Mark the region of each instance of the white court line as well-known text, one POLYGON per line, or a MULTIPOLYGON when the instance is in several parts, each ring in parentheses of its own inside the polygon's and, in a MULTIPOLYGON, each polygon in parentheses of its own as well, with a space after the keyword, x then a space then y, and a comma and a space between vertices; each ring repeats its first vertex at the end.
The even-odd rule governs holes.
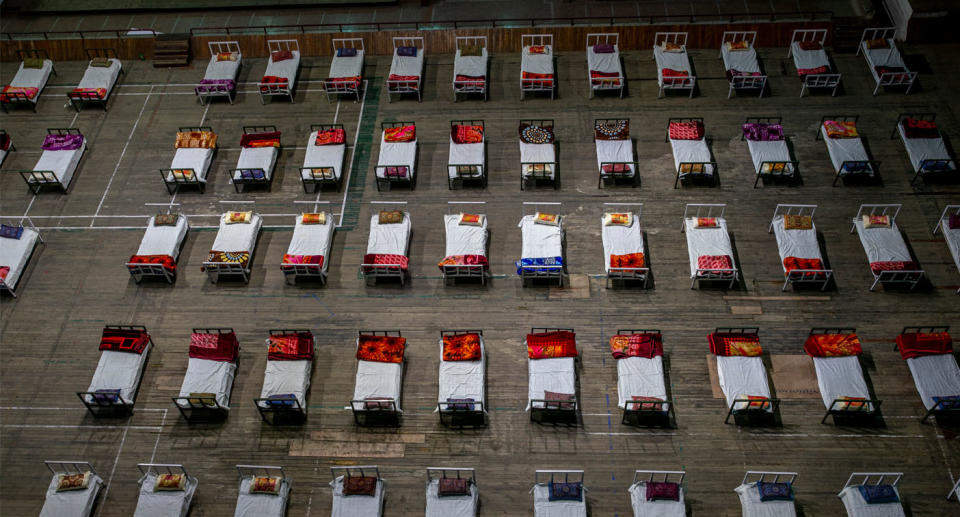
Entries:
POLYGON ((97 430, 106 429, 125 429, 160 431, 162 430, 162 426, 132 426, 110 425, 66 425, 44 424, 3 424, 0 428, 18 428, 29 429, 33 428, 40 429, 93 429, 97 430))
POLYGON ((358 117, 357 129, 355 132, 355 136, 353 146, 353 152, 351 155, 351 160, 348 166, 347 175, 345 179, 346 187, 344 190, 343 200, 341 206, 340 220, 337 225, 337 229, 342 226, 349 189, 349 183, 352 171, 352 165, 354 161, 354 157, 353 153, 355 153, 359 135, 360 126, 365 105, 365 101, 368 85, 368 80, 364 79, 364 91, 361 102, 360 111, 358 117))
MULTIPOLYGON (((26 406, 7 406, 3 407, 0 407, 0 410, 48 410, 52 411, 75 410, 87 411, 87 407, 48 407, 26 406)), ((157 409, 143 408, 135 408, 132 410, 136 412, 149 411, 167 411, 167 409, 163 409, 155 408, 157 409)))
MULTIPOLYGON (((158 433, 153 450, 150 461, 150 463, 154 463, 156 453, 161 435, 162 434, 158 433)), ((161 428, 164 426, 167 415, 167 409, 164 409, 160 426, 161 428)))
MULTIPOLYGON (((116 455, 115 460, 108 479, 104 487, 104 492, 101 501, 104 503, 107 501, 107 497, 119 460, 125 441, 127 434, 127 430, 125 429, 122 435, 120 444, 116 455)), ((103 509, 107 504, 100 504, 96 515, 99 517, 103 509)))

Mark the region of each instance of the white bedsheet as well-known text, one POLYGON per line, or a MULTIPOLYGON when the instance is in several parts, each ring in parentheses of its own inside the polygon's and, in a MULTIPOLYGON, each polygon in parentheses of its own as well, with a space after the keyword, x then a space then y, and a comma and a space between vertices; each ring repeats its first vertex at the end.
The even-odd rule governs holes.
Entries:
MULTIPOLYGON (((848 517, 904 517, 905 514, 901 503, 867 503, 861 495, 857 486, 848 486, 842 490, 839 496, 846 510, 848 517)), ((895 492, 900 496, 898 488, 894 487, 895 492)))
POLYGON ((154 487, 157 475, 149 472, 140 482, 139 496, 134 517, 186 517, 189 507, 198 485, 198 479, 189 476, 184 491, 163 491, 155 492, 154 487))
MULTIPOLYGON (((418 142, 417 140, 406 142, 387 142, 382 132, 378 161, 378 166, 408 166, 408 179, 412 179, 416 172, 415 165, 418 142)), ((378 178, 385 178, 385 170, 378 169, 376 172, 378 178)))
MULTIPOLYGON (((725 397, 728 409, 732 406, 737 398, 745 398, 745 396, 762 396, 770 399, 770 392, 767 379, 767 374, 761 357, 729 356, 717 356, 718 381, 725 397)), ((743 402, 733 409, 740 410, 746 408, 747 403, 743 402)), ((772 406, 765 410, 772 412, 772 406)))
POLYGON ((580 501, 549 501, 549 488, 547 484, 542 483, 534 486, 533 490, 534 504, 534 513, 535 517, 587 517, 587 510, 585 497, 580 501))
POLYGON ((907 69, 897 46, 893 39, 887 38, 888 48, 872 49, 868 48, 867 41, 861 41, 861 51, 864 55, 871 69, 876 66, 893 67, 899 67, 907 69))
MULTIPOLYGON (((177 148, 170 166, 171 169, 192 169, 200 182, 205 182, 214 153, 214 149, 206 148, 177 148)), ((167 177, 168 182, 174 180, 173 172, 168 172, 167 177)))
MULTIPOLYGON (((653 47, 653 52, 657 67, 658 85, 663 86, 664 82, 664 78, 662 70, 666 68, 679 71, 685 71, 692 75, 689 58, 684 45, 683 52, 664 52, 658 44, 653 47)), ((689 82, 686 87, 690 87, 689 82)))
POLYGON ((534 222, 535 215, 524 215, 519 224, 522 232, 522 247, 521 258, 535 258, 558 257, 563 256, 562 244, 563 240, 563 231, 562 227, 563 217, 560 217, 561 226, 538 224, 534 222))
POLYGON ((732 246, 726 224, 725 218, 717 217, 718 228, 697 228, 697 217, 687 217, 684 222, 686 226, 685 230, 691 274, 691 278, 697 274, 699 256, 720 256, 725 255, 730 256, 733 269, 738 269, 734 259, 732 246))
POLYGON ((830 67, 829 59, 826 52, 823 48, 816 50, 804 50, 799 47, 799 42, 795 41, 791 44, 792 49, 791 52, 795 66, 798 70, 803 69, 812 69, 824 66, 830 67))
MULTIPOLYGON (((360 401, 372 398, 385 398, 392 399, 395 403, 396 412, 401 412, 401 398, 403 367, 403 363, 392 363, 358 360, 358 364, 353 397, 353 401, 360 401)), ((363 404, 358 404, 358 410, 363 404)))
MULTIPOLYGON (((667 400, 662 360, 662 356, 657 356, 653 358, 635 357, 628 357, 617 360, 618 382, 617 388, 618 392, 618 407, 626 409, 626 403, 634 396, 654 397, 667 400)), ((663 411, 668 411, 669 403, 662 406, 663 411)))
MULTIPOLYGON (((306 410, 305 395, 309 389, 311 381, 312 361, 308 360, 268 360, 264 372, 264 380, 261 392, 260 398, 267 398, 273 395, 294 394, 302 409, 306 410)), ((261 407, 270 407, 266 402, 260 402, 261 407)))
MULTIPOLYGON (((749 150, 755 168, 755 172, 760 172, 763 162, 790 162, 791 158, 787 144, 785 140, 773 141, 759 141, 747 140, 749 150)), ((785 172, 792 172, 794 168, 794 164, 788 163, 785 166, 785 172)))
POLYGON ((38 232, 30 228, 25 227, 20 239, 0 238, 0 266, 6 266, 10 268, 3 282, 7 286, 15 288, 20 277, 34 248, 39 236, 38 232))
POLYGON ((331 215, 327 214, 326 224, 302 224, 302 215, 297 215, 294 231, 286 253, 292 255, 321 255, 325 257, 322 269, 326 270, 329 266, 329 260, 326 260, 330 252, 335 225, 331 215))
POLYGON ((479 506, 478 491, 475 484, 469 484, 470 495, 464 496, 449 496, 439 497, 437 493, 438 491, 439 480, 434 479, 426 486, 426 517, 475 517, 479 506))
POLYGON ((619 47, 614 45, 614 53, 595 53, 593 46, 588 46, 586 50, 588 65, 588 71, 596 71, 606 73, 617 73, 622 77, 622 70, 620 64, 619 47))
POLYGON ((217 61, 217 55, 211 56, 205 71, 204 79, 213 80, 223 80, 230 79, 236 81, 237 77, 242 61, 242 55, 241 53, 236 61, 227 60, 225 61, 217 61))
POLYGON ((946 241, 952 257, 958 269, 960 269, 960 228, 956 229, 949 229, 949 218, 943 218, 940 222, 942 232, 946 241))
POLYGON ((180 246, 188 231, 189 226, 186 216, 180 215, 175 226, 154 226, 155 217, 150 217, 147 227, 138 249, 136 255, 166 255, 171 257, 176 261, 180 251, 180 246))
POLYGON ((234 517, 283 517, 286 513, 286 507, 291 487, 289 480, 281 483, 279 494, 252 494, 248 492, 255 476, 247 476, 240 481, 237 500, 237 504, 234 517))
POLYGON ((628 490, 630 494, 634 517, 686 517, 686 508, 684 494, 684 488, 679 488, 679 501, 661 500, 648 501, 646 498, 646 482, 639 482, 630 486, 628 490))
POLYGON ((220 218, 219 228, 211 250, 230 252, 247 251, 252 254, 262 223, 262 219, 259 214, 253 213, 251 223, 244 223, 226 224, 225 221, 226 214, 220 218))
MULTIPOLYGON (((870 159, 862 142, 861 138, 828 138, 825 126, 821 126, 821 132, 824 140, 835 171, 840 172, 844 161, 868 161, 870 159)), ((858 173, 868 173, 873 175, 872 166, 869 171, 858 171, 858 173)), ((845 175, 846 171, 840 173, 845 175)))
POLYGON ((523 47, 521 54, 521 71, 524 72, 540 74, 554 74, 553 57, 553 49, 552 45, 545 45, 547 52, 546 54, 529 54, 529 47, 523 47))
MULTIPOLYGON (((530 410, 532 400, 536 399, 543 400, 545 396, 545 391, 568 394, 576 394, 575 358, 569 357, 562 358, 528 359, 528 402, 525 410, 530 410)), ((538 402, 536 407, 543 408, 543 402, 538 402)))
POLYGON ((761 73, 755 48, 751 46, 746 50, 742 50, 732 51, 727 49, 725 45, 721 45, 721 52, 725 70, 735 70, 748 73, 761 73))
MULTIPOLYGON (((860 364, 858 356, 846 356, 842 357, 812 357, 817 375, 819 389, 825 408, 829 409, 834 401, 841 397, 857 397, 869 399, 870 397, 860 364)), ((868 409, 873 411, 873 405, 868 403, 868 409)))
MULTIPOLYGON (((439 381, 438 402, 446 402, 450 398, 456 398, 461 399, 470 398, 477 402, 485 402, 485 368, 486 358, 484 340, 480 335, 481 359, 473 361, 445 361, 441 359, 439 368, 439 381)), ((443 343, 440 339, 441 358, 442 356, 443 343)), ((486 413, 486 405, 482 408, 486 413)))
MULTIPOLYGON (((84 137, 80 148, 73 150, 43 151, 33 170, 36 171, 52 171, 64 188, 68 187, 76 170, 87 145, 87 139, 84 137)), ((32 177, 29 181, 33 183, 32 177)))
MULTIPOLYGON (((555 143, 541 144, 529 144, 520 139, 520 159, 521 163, 541 163, 551 164, 547 166, 547 176, 552 179, 554 178, 556 164, 555 143)), ((523 168, 522 172, 524 177, 530 176, 532 174, 523 168)))
POLYGON ((822 257, 817 239, 815 224, 809 230, 784 230, 783 215, 779 215, 774 218, 773 227, 778 247, 778 251, 781 259, 781 266, 787 257, 793 257, 809 259, 818 259, 822 261, 822 257))
MULTIPOLYGON (((332 167, 334 172, 335 178, 340 179, 346 148, 346 144, 326 145, 320 146, 314 145, 319 131, 315 131, 311 133, 306 146, 306 151, 303 163, 304 168, 332 167)), ((313 177, 310 171, 301 171, 301 177, 309 179, 313 177)))
POLYGON ((421 76, 423 69, 424 55, 425 53, 423 48, 418 48, 415 56, 399 56, 395 47, 393 54, 390 70, 390 74, 405 76, 421 76))
POLYGON ((935 404, 933 397, 939 397, 960 395, 960 369, 954 356, 951 352, 950 354, 940 354, 911 358, 906 360, 918 392, 926 409, 931 409, 935 404))
POLYGON ((869 262, 908 261, 912 260, 899 229, 894 221, 889 228, 884 227, 864 229, 862 218, 854 222, 859 237, 869 262))
POLYGON ((739 486, 735 489, 740 499, 743 517, 796 517, 795 501, 770 501, 762 502, 755 482, 750 482, 739 486))
MULTIPOLYGON (((237 169, 262 169, 267 179, 271 178, 276 160, 279 153, 279 148, 271 146, 267 147, 249 148, 243 147, 238 158, 237 169)), ((239 171, 234 171, 233 178, 236 180, 241 178, 239 171)))
POLYGON ((339 476, 334 480, 329 483, 333 490, 333 500, 331 517, 380 517, 382 514, 383 502, 385 487, 382 480, 378 480, 376 486, 376 491, 374 496, 357 495, 351 495, 347 496, 343 495, 343 476, 339 476))
POLYGON ((457 255, 486 255, 487 227, 487 218, 483 217, 482 226, 464 225, 458 224, 460 214, 446 214, 444 220, 446 238, 445 257, 457 255))
POLYGON ((632 215, 630 227, 616 225, 604 226, 601 217, 602 240, 604 252, 604 265, 605 271, 609 272, 610 268, 610 256, 615 254, 620 255, 635 253, 645 253, 643 235, 643 231, 638 217, 632 215))
MULTIPOLYGON (((149 343, 141 354, 106 350, 102 352, 96 369, 87 391, 94 392, 100 389, 120 389, 120 398, 126 404, 133 404, 142 376, 143 369, 151 346, 149 343)), ((93 397, 88 395, 85 400, 92 401, 93 397)))
POLYGON ((448 157, 448 175, 451 179, 457 177, 457 169, 455 165, 479 165, 481 175, 485 173, 485 163, 484 142, 460 144, 454 142, 451 136, 448 157))
POLYGON ((98 494, 104 482, 100 477, 91 472, 87 489, 57 492, 58 475, 53 475, 47 489, 44 504, 40 512, 40 517, 89 517, 98 494))
MULTIPOLYGON (((596 140, 595 143, 597 158, 598 171, 602 170, 602 163, 605 162, 622 162, 634 162, 632 142, 629 138, 623 140, 596 140)), ((629 171, 625 176, 632 177, 635 171, 632 163, 626 166, 629 171)))
POLYGON ((268 60, 268 64, 264 76, 270 76, 283 77, 287 79, 290 90, 293 90, 300 62, 300 52, 296 50, 291 50, 293 58, 275 62, 271 56, 268 60))
POLYGON ((24 68, 22 61, 16 74, 9 84, 10 86, 21 87, 38 88, 38 92, 30 101, 34 104, 36 104, 53 70, 53 62, 48 59, 44 59, 41 69, 24 68))
MULTIPOLYGON (((680 140, 670 139, 671 146, 675 165, 674 170, 679 170, 681 163, 699 163, 712 161, 712 156, 705 139, 693 140, 680 140)), ((698 174, 712 175, 714 171, 714 165, 708 163, 703 165, 703 172, 698 174)), ((683 175, 691 173, 680 173, 683 175)))
POLYGON ((357 55, 352 57, 342 57, 334 56, 331 62, 329 74, 329 78, 336 78, 357 77, 362 76, 364 59, 364 50, 357 49, 357 55))
POLYGON ((462 56, 460 48, 456 52, 454 66, 454 78, 458 75, 463 75, 473 77, 485 77, 487 68, 488 56, 487 48, 482 48, 482 56, 462 56))
POLYGON ((122 66, 120 60, 111 58, 110 60, 111 64, 109 67, 98 67, 88 66, 80 82, 78 83, 77 88, 86 89, 104 88, 107 90, 104 99, 108 98, 119 76, 122 66))
MULTIPOLYGON (((237 366, 235 362, 218 361, 195 358, 189 358, 188 365, 178 397, 189 397, 191 393, 214 393, 217 403, 225 409, 229 409, 231 390, 237 366)), ((190 407, 187 401, 180 400, 176 403, 182 407, 190 407)))
POLYGON ((943 159, 950 160, 949 167, 956 170, 956 165, 950 156, 946 148, 944 141, 941 137, 935 138, 907 138, 905 131, 902 124, 898 124, 897 127, 906 149, 914 171, 918 171, 921 167, 923 161, 928 160, 939 160, 943 159))
POLYGON ((404 211, 404 216, 401 223, 389 224, 380 225, 379 220, 379 214, 372 214, 370 222, 370 229, 366 254, 383 254, 406 255, 408 247, 411 228, 410 214, 404 211))

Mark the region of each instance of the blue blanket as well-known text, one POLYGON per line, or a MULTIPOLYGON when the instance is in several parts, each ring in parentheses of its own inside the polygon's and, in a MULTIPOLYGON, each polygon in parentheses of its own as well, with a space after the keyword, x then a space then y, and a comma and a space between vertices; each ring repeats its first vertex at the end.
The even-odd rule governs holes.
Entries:
POLYGON ((563 257, 558 256, 556 257, 530 258, 523 258, 516 262, 517 274, 520 275, 523 268, 523 266, 553 266, 555 267, 531 268, 527 268, 528 272, 544 273, 562 271, 563 257))

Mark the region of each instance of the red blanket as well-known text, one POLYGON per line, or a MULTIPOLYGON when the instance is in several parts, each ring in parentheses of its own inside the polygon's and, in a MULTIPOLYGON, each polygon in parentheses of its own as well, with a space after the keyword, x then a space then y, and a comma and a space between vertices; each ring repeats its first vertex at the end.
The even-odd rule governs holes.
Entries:
POLYGON ((619 73, 615 72, 603 72, 590 70, 590 76, 592 80, 592 84, 597 85, 620 86, 619 73))
POLYGON ((798 69, 798 75, 802 78, 807 75, 826 74, 830 72, 829 67, 825 66, 815 67, 817 68, 805 69, 798 69))
POLYGON ((225 362, 235 362, 239 349, 239 343, 235 333, 218 333, 214 334, 198 333, 191 334, 191 339, 189 347, 189 357, 193 358, 225 362))
POLYGON ((75 88, 67 95, 71 98, 78 98, 85 99, 94 98, 102 100, 106 95, 107 90, 104 88, 75 88))
POLYGON ((458 75, 454 78, 456 83, 471 83, 467 85, 479 86, 485 83, 485 76, 474 76, 458 75))
POLYGON ((528 358, 533 359, 575 357, 578 355, 576 344, 575 333, 567 331, 556 331, 536 334, 527 334, 526 339, 528 351, 528 358))
POLYGON ((312 360, 314 356, 314 341, 312 333, 289 333, 285 334, 272 335, 267 339, 268 349, 268 360, 312 360))
POLYGON ((177 265, 173 257, 166 255, 132 255, 128 261, 131 264, 161 264, 167 271, 175 272, 177 265))
POLYGON ((319 131, 315 140, 315 145, 319 146, 328 145, 345 144, 345 129, 336 128, 334 129, 328 129, 323 131, 319 131))
POLYGON ((473 333, 450 335, 444 335, 442 339, 443 344, 442 357, 442 361, 471 361, 480 360, 482 356, 479 334, 473 333))
POLYGON ((896 341, 901 355, 904 360, 911 358, 933 355, 948 354, 952 353, 952 337, 946 332, 940 332, 938 333, 918 333, 902 334, 897 336, 896 341))
POLYGON ((663 355, 662 340, 661 334, 631 334, 629 335, 615 335, 610 338, 610 346, 612 355, 616 359, 621 359, 627 357, 638 357, 651 358, 663 355))
POLYGON ((402 363, 404 354, 406 339, 401 337, 389 336, 360 335, 356 355, 357 360, 390 363, 402 363))
POLYGON ((0 283, 4 282, 5 279, 9 273, 11 267, 7 266, 0 266, 0 283))
POLYGON ((142 354, 150 341, 150 336, 145 331, 132 329, 120 329, 104 328, 98 350, 105 351, 129 352, 131 353, 142 354))
POLYGON ((0 102, 7 103, 11 102, 13 98, 18 96, 11 95, 15 93, 22 93, 29 99, 33 99, 38 93, 38 88, 30 87, 17 87, 8 85, 3 87, 2 94, 0 94, 0 102))
POLYGON ((708 341, 711 353, 718 356, 745 356, 752 357, 761 355, 762 351, 757 334, 727 333, 717 333, 715 332, 708 335, 708 341))
POLYGON ((395 87, 401 87, 413 89, 417 89, 418 87, 419 76, 408 76, 393 74, 388 75, 388 82, 392 82, 394 81, 399 82, 402 84, 392 85, 395 87))
POLYGON ((632 254, 616 255, 610 255, 610 269, 623 268, 645 268, 645 258, 643 253, 630 253, 632 254))
POLYGON ((288 83, 287 78, 283 77, 264 75, 260 82, 263 86, 260 86, 260 91, 265 93, 270 91, 270 86, 273 85, 274 86, 287 87, 288 83))
POLYGON ((523 71, 522 74, 522 86, 527 87, 531 87, 535 86, 540 87, 552 87, 553 83, 553 74, 544 74, 527 72, 523 71))
POLYGON ((325 82, 338 83, 345 83, 348 87, 356 89, 359 88, 362 78, 361 76, 356 76, 352 77, 345 77, 327 78, 325 82))
POLYGON ((785 274, 789 274, 792 270, 822 270, 824 269, 822 261, 819 259, 805 258, 791 257, 787 257, 783 262, 785 274))
POLYGON ((401 270, 406 271, 408 267, 409 260, 408 257, 402 255, 386 254, 365 254, 363 258, 363 268, 364 272, 370 272, 376 269, 376 268, 370 265, 379 265, 383 266, 387 265, 394 266, 399 266, 401 270))
POLYGON ((488 267, 488 258, 482 255, 455 255, 446 257, 440 262, 438 263, 438 267, 443 271, 444 266, 453 265, 480 265, 478 266, 488 267))
POLYGON ((458 125, 451 126, 451 136, 454 142, 458 144, 464 144, 483 143, 483 126, 479 125, 458 125))
POLYGON ((723 273, 730 273, 733 267, 732 264, 732 258, 729 256, 723 255, 725 256, 698 256, 698 263, 698 274, 723 273))
POLYGON ((246 133, 242 135, 240 143, 242 147, 248 148, 267 147, 280 147, 280 138, 281 134, 278 130, 274 132, 256 133, 246 133))
POLYGON ((285 254, 282 260, 281 268, 282 270, 289 269, 293 269, 292 266, 297 265, 315 265, 322 268, 324 261, 324 255, 295 255, 285 254))
POLYGON ((862 350, 860 342, 856 334, 852 333, 848 334, 813 334, 808 336, 804 344, 804 351, 809 355, 813 357, 841 357, 861 354, 862 350))
POLYGON ((883 262, 871 262, 870 267, 874 275, 878 275, 883 271, 904 271, 919 270, 919 265, 913 261, 885 261, 883 262))

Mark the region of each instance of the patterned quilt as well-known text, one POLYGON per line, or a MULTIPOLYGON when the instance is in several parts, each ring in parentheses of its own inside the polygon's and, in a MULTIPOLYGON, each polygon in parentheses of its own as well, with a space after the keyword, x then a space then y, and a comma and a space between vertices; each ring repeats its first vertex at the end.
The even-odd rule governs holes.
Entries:
POLYGON ((268 360, 312 360, 314 356, 314 339, 312 333, 307 332, 303 333, 292 333, 272 335, 267 339, 268 351, 268 360))
POLYGON ((859 339, 855 333, 847 334, 812 334, 808 336, 804 344, 804 351, 809 355, 813 357, 841 357, 862 354, 862 348, 859 339))
POLYGON ((479 334, 473 333, 450 335, 444 335, 442 339, 443 343, 442 356, 442 361, 473 361, 482 359, 482 354, 479 334))
POLYGON ((643 253, 629 253, 631 254, 617 255, 610 255, 610 269, 621 268, 645 268, 645 258, 643 253))
POLYGON ((189 357, 193 358, 225 362, 234 362, 237 357, 239 349, 239 343, 235 333, 231 332, 229 333, 192 333, 189 348, 189 357))
MULTIPOLYGON (((783 260, 784 271, 786 275, 795 270, 824 270, 823 262, 819 259, 806 258, 788 257, 783 260)), ((815 275, 819 277, 825 276, 822 274, 815 275)))
POLYGON ((698 274, 719 274, 730 273, 733 268, 732 259, 730 256, 725 255, 723 256, 698 256, 698 274))
POLYGON ((880 262, 871 262, 870 267, 874 275, 879 275, 883 271, 911 271, 920 269, 918 263, 911 261, 884 261, 880 262))
POLYGON ((521 276, 524 269, 528 272, 544 273, 557 272, 562 272, 563 258, 559 257, 527 258, 523 258, 516 262, 517 274, 521 276), (530 267, 531 266, 546 266, 544 267, 530 267))
POLYGON ((628 357, 638 357, 651 358, 663 355, 662 338, 661 334, 640 334, 618 335, 620 334, 610 337, 610 347, 612 355, 616 359, 620 359, 628 357))
POLYGON ((731 333, 719 333, 715 332, 708 335, 708 342, 710 346, 710 350, 714 355, 721 356, 745 356, 752 357, 761 355, 762 351, 757 334, 731 333))
POLYGON ((912 333, 897 335, 896 342, 903 360, 930 355, 952 354, 952 337, 946 332, 939 332, 937 333, 912 333))
POLYGON ((129 352, 131 353, 142 354, 151 340, 149 334, 142 330, 132 329, 122 329, 104 328, 98 350, 105 351, 129 352))
POLYGON ((94 98, 103 100, 106 96, 107 90, 106 88, 75 88, 67 95, 71 98, 89 99, 94 98))
POLYGON ((161 264, 167 271, 175 272, 177 265, 173 257, 166 255, 132 255, 128 261, 129 264, 161 264))
POLYGON ((356 356, 357 360, 390 363, 402 363, 404 354, 406 339, 401 337, 389 336, 359 335, 356 356))
POLYGON ((578 354, 576 347, 575 333, 568 331, 556 331, 526 335, 526 340, 529 358, 534 359, 576 357, 578 354))
MULTIPOLYGON (((229 252, 212 250, 209 253, 205 262, 238 264, 245 268, 247 267, 250 257, 250 252, 246 251, 229 252)), ((205 270, 204 266, 201 266, 201 271, 205 270)))
POLYGON ((8 85, 3 87, 2 93, 0 93, 0 102, 7 103, 13 102, 14 97, 15 98, 19 96, 14 94, 23 94, 29 99, 33 99, 39 91, 38 88, 32 87, 17 87, 8 85))
POLYGON ((409 258, 403 255, 385 254, 365 254, 363 258, 363 271, 366 273, 372 272, 385 266, 399 267, 403 271, 408 270, 409 258), (380 268, 375 266, 381 266, 380 268))
POLYGON ((485 268, 489 266, 487 257, 483 255, 455 255, 446 257, 440 262, 438 263, 438 267, 443 271, 444 266, 471 265, 483 266, 485 268))

